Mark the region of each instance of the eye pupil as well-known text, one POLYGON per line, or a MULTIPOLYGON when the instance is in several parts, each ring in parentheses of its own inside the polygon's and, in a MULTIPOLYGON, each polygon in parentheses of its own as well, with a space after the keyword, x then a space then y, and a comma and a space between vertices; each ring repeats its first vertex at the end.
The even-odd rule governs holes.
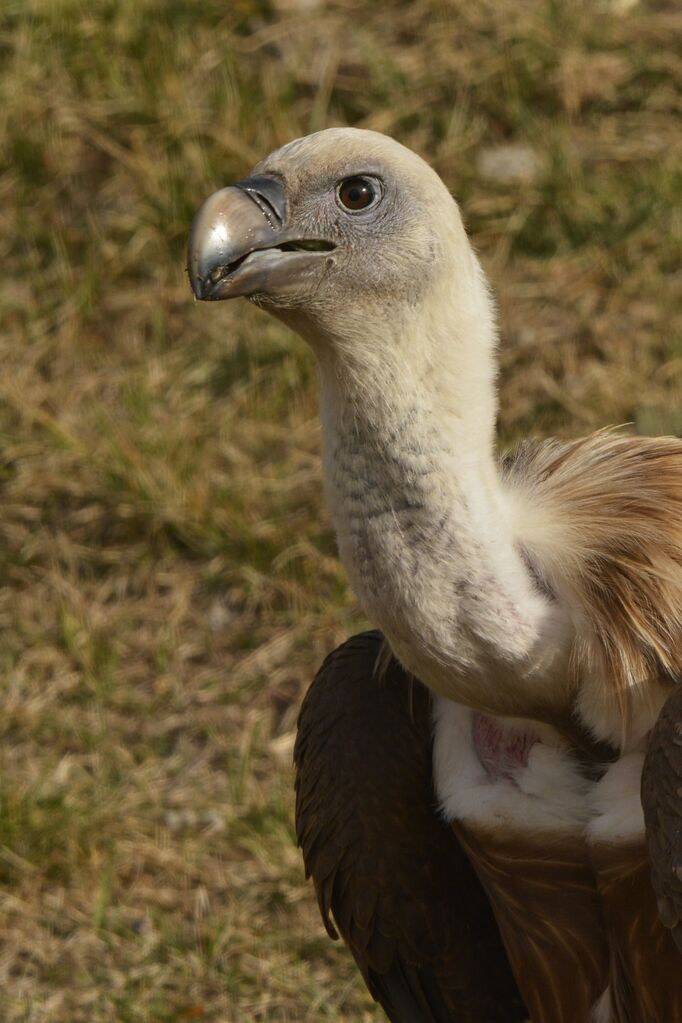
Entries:
POLYGON ((364 209, 371 205, 375 199, 376 193, 375 187, 371 181, 365 178, 356 176, 345 180, 340 185, 338 191, 339 198, 343 206, 350 210, 356 211, 364 209))

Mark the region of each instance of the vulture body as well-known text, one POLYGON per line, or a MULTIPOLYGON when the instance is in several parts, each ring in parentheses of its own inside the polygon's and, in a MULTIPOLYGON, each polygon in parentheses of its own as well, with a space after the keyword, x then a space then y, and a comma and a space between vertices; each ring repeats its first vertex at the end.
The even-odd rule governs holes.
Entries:
MULTIPOLYGON (((613 962, 614 1004, 603 1017, 645 1023, 679 1019, 679 992, 669 983, 679 969, 682 946, 682 832, 678 807, 682 785, 682 689, 674 690, 652 732, 643 772, 643 797, 652 872, 662 914, 676 941, 658 924, 647 862, 640 847, 627 847, 611 859, 577 871, 569 848, 545 846, 534 863, 524 863, 518 876, 513 868, 520 854, 512 842, 494 870, 495 844, 472 849, 457 825, 449 827, 440 813, 432 779, 432 702, 429 692, 393 659, 379 670, 384 654, 380 632, 355 635, 325 659, 301 708, 295 753, 297 833, 308 875, 312 877, 326 929, 333 939, 340 930, 370 991, 393 1023, 488 1023, 528 1019, 499 933, 518 954, 518 970, 534 972, 531 1000, 543 999, 531 1020, 589 1019, 584 1006, 608 969, 607 938, 632 931, 634 941, 613 962), (556 916, 556 886, 559 881, 572 887, 564 920, 556 916), (492 917, 487 892, 494 906, 511 906, 511 928, 492 917), (548 933, 527 927, 534 897, 540 901, 539 919, 548 933), (569 972, 557 971, 557 949, 565 951, 569 972), (523 962, 536 942, 537 961, 523 962), (642 961, 655 965, 644 977, 640 973, 642 961), (653 956, 644 960, 640 952, 652 943, 653 956), (563 995, 564 1002, 549 1009, 555 996, 563 995)), ((585 769, 589 765, 582 754, 576 754, 585 769)))
MULTIPOLYGON (((386 830, 403 850, 412 817, 422 830, 422 862, 413 874, 425 959, 399 940, 390 960, 405 981, 401 989, 378 949, 397 919, 366 935, 370 921, 384 919, 389 901, 369 894, 372 858, 351 840, 338 885, 357 894, 350 914, 319 850, 339 832, 339 817, 322 812, 336 802, 316 789, 336 740, 317 682, 303 717, 299 748, 301 808, 319 805, 312 838, 303 813, 302 841, 326 914, 331 908, 370 986, 397 1020, 410 1020, 496 1018, 462 986, 461 922, 476 916, 445 886, 453 931, 446 932, 434 901, 425 903, 426 865, 445 883, 442 857, 452 856, 455 889, 467 888, 463 852, 485 891, 519 992, 533 1023, 682 1023, 682 962, 673 937, 679 932, 680 793, 674 768, 680 741, 673 706, 682 667, 682 443, 674 438, 633 438, 605 431, 572 443, 529 442, 498 466, 495 450, 495 321, 487 283, 463 229, 458 207, 437 175, 420 158, 384 135, 351 129, 331 129, 288 144, 262 161, 250 177, 210 197, 196 215, 190 238, 189 273, 196 296, 212 300, 244 295, 287 323, 312 345, 319 364, 326 485, 341 556, 357 595, 401 666, 431 691, 433 751, 429 758, 438 807, 454 838, 430 853, 434 811, 423 776, 424 732, 410 744, 399 706, 375 696, 369 665, 348 668, 347 699, 357 707, 358 677, 365 677, 367 729, 380 733, 380 716, 394 721, 404 740, 396 757, 415 783, 385 797, 386 830), (447 970, 431 957, 426 919, 448 942, 447 970), (639 788, 648 745, 646 826, 639 788), (652 889, 644 835, 648 838, 659 902, 652 889), (447 971, 461 1004, 445 995, 447 971), (407 792, 421 792, 417 815, 407 792), (318 759, 312 775, 306 766, 313 748, 318 759)), ((499 965, 492 931, 483 925, 486 938, 475 947, 499 965)), ((356 783, 351 768, 336 781, 347 793, 356 783)), ((512 1015, 519 1007, 513 990, 502 999, 512 1015)), ((386 781, 374 760, 377 792, 386 781)), ((352 832, 360 808, 345 819, 352 832)))

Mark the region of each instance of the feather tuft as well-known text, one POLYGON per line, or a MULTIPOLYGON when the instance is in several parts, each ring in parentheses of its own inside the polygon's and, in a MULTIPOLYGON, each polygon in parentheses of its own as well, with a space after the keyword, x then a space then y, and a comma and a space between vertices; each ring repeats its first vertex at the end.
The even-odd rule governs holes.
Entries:
POLYGON ((517 535, 527 557, 548 588, 567 604, 575 623, 576 641, 573 662, 580 677, 585 675, 600 680, 618 706, 624 733, 628 730, 631 705, 627 694, 635 690, 641 695, 651 680, 674 682, 682 675, 682 441, 673 437, 652 438, 628 437, 610 429, 573 442, 526 441, 503 464, 504 479, 514 504, 520 526, 517 535))

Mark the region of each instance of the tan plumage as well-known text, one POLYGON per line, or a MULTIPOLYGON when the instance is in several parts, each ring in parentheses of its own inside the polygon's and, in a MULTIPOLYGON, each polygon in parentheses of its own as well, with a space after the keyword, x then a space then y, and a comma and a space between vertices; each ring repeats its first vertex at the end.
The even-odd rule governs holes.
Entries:
MULTIPOLYGON (((535 1023, 671 1023, 682 1016, 682 993, 674 941, 664 926, 679 926, 679 903, 669 870, 654 874, 662 900, 660 920, 648 882, 639 786, 648 737, 682 670, 682 443, 673 438, 634 438, 613 430, 570 443, 528 442, 498 467, 495 449, 497 332, 487 283, 465 233, 457 205, 437 175, 416 155, 375 132, 333 128, 291 143, 262 160, 250 178, 212 196, 197 214, 190 239, 189 270, 196 295, 211 299, 245 295, 299 332, 312 345, 319 363, 326 486, 341 557, 366 614, 380 626, 394 657, 433 693, 433 764, 435 792, 444 816, 467 851, 489 896, 519 988, 535 1023), (586 950, 579 982, 575 979, 578 947, 586 950)), ((320 684, 301 721, 299 832, 326 918, 332 908, 371 988, 370 961, 403 962, 402 952, 381 958, 387 947, 371 885, 358 886, 357 864, 368 856, 322 779, 336 777, 326 749, 338 743, 318 700, 320 684), (350 912, 341 890, 357 894, 350 912)), ((420 868, 428 869, 432 818, 389 786, 378 816, 396 843, 395 870, 410 874, 410 818, 426 843, 420 868)), ((648 850, 679 861, 679 841, 670 842, 671 801, 648 850)), ((423 779, 424 735, 420 744, 403 741, 401 758, 423 779)), ((382 714, 391 719, 397 708, 368 699, 366 727, 379 734, 382 714)), ((438 905, 415 881, 415 896, 423 921, 438 917, 438 905)), ((663 774, 658 753, 648 760, 645 791, 652 793, 663 774)), ((353 757, 345 757, 339 792, 357 786, 353 757)), ((432 1008, 421 1004, 395 1020, 431 1020, 432 1008)), ((671 741, 665 717, 655 742, 671 741)), ((418 974, 419 948, 404 953, 418 974)), ((469 1019, 451 1006, 451 1019, 469 1019)))
POLYGON ((611 715, 620 718, 620 746, 626 746, 634 712, 646 702, 652 723, 670 686, 682 675, 682 442, 676 438, 627 437, 611 431, 602 431, 577 441, 564 443, 549 441, 524 443, 504 467, 509 487, 523 497, 525 509, 531 509, 519 538, 532 564, 543 572, 543 582, 570 606, 577 623, 572 661, 576 692, 585 676, 596 681, 604 701, 614 700, 611 715))
POLYGON ((641 842, 619 844, 603 844, 592 849, 592 860, 610 949, 609 982, 614 1019, 626 1023, 682 1023, 682 978, 679 973, 682 959, 669 931, 661 924, 651 883, 650 865, 641 842))
POLYGON ((609 950, 602 914, 602 905, 584 843, 547 836, 538 841, 526 843, 491 831, 476 832, 462 824, 453 824, 455 831, 476 869, 495 909, 498 924, 519 988, 524 995, 530 1019, 566 1023, 588 1019, 592 1008, 604 988, 608 972, 609 950), (556 897, 557 887, 565 894, 560 902, 556 897))

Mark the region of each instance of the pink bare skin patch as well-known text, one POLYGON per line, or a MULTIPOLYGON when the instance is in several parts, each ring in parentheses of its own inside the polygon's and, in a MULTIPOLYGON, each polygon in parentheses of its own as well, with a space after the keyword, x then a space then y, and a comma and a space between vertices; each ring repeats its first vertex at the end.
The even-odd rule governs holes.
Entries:
POLYGON ((492 782, 503 779, 513 781, 514 775, 518 770, 527 767, 530 750, 539 739, 535 733, 510 727, 501 723, 496 719, 476 712, 472 719, 472 733, 475 751, 481 764, 492 782))

